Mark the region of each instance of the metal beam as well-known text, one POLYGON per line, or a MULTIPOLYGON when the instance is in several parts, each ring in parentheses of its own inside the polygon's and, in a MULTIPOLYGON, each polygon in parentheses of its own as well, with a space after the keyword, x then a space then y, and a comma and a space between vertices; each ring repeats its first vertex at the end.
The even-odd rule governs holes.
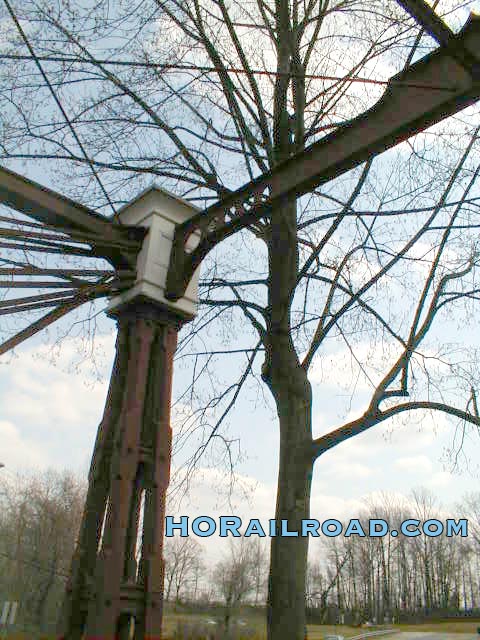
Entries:
MULTIPOLYGON (((46 293, 15 299, 5 299, 0 302, 0 315, 4 315, 29 311, 37 311, 41 309, 54 306, 55 308, 44 316, 32 323, 4 342, 0 344, 0 356, 7 352, 45 328, 77 307, 102 297, 116 295, 133 285, 135 272, 107 272, 108 278, 104 277, 99 282, 65 283, 48 283, 58 287, 61 290, 53 293, 46 293), (70 289, 65 289, 65 286, 70 286, 70 289)), ((30 288, 28 284, 13 281, 13 286, 20 288, 30 288)), ((41 288, 46 283, 36 283, 36 287, 41 288)), ((0 287, 8 283, 0 282, 0 287)))
POLYGON ((452 46, 455 41, 455 35, 442 19, 438 15, 431 6, 427 4, 424 0, 397 0, 398 3, 416 20, 425 31, 435 39, 441 46, 446 47, 452 46))
POLYGON ((54 303, 59 305, 44 316, 32 323, 4 342, 0 344, 0 356, 6 353, 17 346, 22 342, 36 334, 71 311, 87 302, 103 295, 108 295, 110 290, 108 285, 93 285, 91 287, 82 291, 62 304, 54 303))
POLYGON ((106 259, 117 267, 133 267, 145 233, 143 228, 123 226, 113 222, 82 205, 10 170, 0 166, 0 202, 50 227, 58 229, 74 238, 76 233, 85 234, 90 238, 86 241, 93 247, 97 257, 106 259))
POLYGON ((426 32, 430 35, 443 47, 449 50, 450 54, 466 68, 477 79, 480 72, 479 62, 468 50, 463 47, 460 39, 456 35, 437 14, 432 7, 423 0, 396 0, 421 26, 426 32))
MULTIPOLYGON (((176 228, 168 272, 166 297, 175 301, 183 295, 194 272, 204 258, 214 246, 240 229, 269 214, 278 202, 287 195, 298 197, 363 163, 371 156, 378 154, 470 105, 480 99, 480 83, 448 49, 441 47, 391 79, 383 96, 373 107, 271 171, 257 178, 176 228), (201 238, 195 249, 189 252, 186 248, 187 241, 196 231, 201 238), (429 86, 445 86, 445 91, 431 90, 429 86)), ((471 15, 461 32, 455 37, 459 47, 480 63, 480 16, 471 15)))

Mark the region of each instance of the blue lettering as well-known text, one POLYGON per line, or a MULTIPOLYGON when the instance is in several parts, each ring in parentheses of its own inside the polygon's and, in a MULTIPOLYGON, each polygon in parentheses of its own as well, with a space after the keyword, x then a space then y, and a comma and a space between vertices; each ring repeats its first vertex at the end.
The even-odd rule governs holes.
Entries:
POLYGON ((330 519, 324 521, 321 526, 321 530, 324 535, 328 537, 335 537, 341 534, 342 530, 342 525, 338 520, 334 519, 330 519), (331 526, 335 527, 335 531, 331 531, 330 528, 331 526))
POLYGON ((421 534, 418 528, 420 521, 415 519, 408 519, 401 523, 401 533, 407 537, 415 537, 421 534), (410 525, 414 525, 417 529, 412 530, 408 528, 410 525))
POLYGON ((447 530, 446 535, 448 537, 453 537, 453 535, 458 535, 460 531, 461 537, 468 537, 468 519, 461 519, 457 521, 453 519, 446 519, 447 530))
POLYGON ((264 530, 259 520, 257 519, 251 519, 248 525, 244 535, 245 537, 249 537, 252 535, 257 535, 261 537, 265 537, 266 535, 264 530))
POLYGON ((423 529, 423 533, 429 537, 436 537, 442 534, 444 527, 442 522, 436 519, 430 519, 425 521, 422 528, 423 529), (436 529, 432 532, 431 528, 432 524, 436 529))
POLYGON ((315 519, 307 519, 302 521, 302 537, 306 537, 309 533, 313 537, 319 537, 318 529, 320 525, 319 521, 315 519))
POLYGON ((354 534, 364 537, 366 535, 359 520, 357 519, 351 519, 344 534, 344 537, 348 537, 354 534))
POLYGON ((201 516, 194 519, 192 523, 192 532, 201 537, 209 537, 215 533, 216 529, 216 524, 214 519, 210 517, 206 516, 201 516), (200 529, 200 525, 204 523, 208 525, 208 529, 204 531, 205 530, 200 529))
POLYGON ((174 536, 174 530, 179 528, 181 532, 180 535, 182 537, 188 537, 188 516, 182 516, 179 523, 175 523, 173 516, 167 516, 165 519, 165 536, 170 537, 174 536))
POLYGON ((235 537, 242 537, 238 529, 242 526, 242 522, 241 518, 233 516, 220 516, 220 537, 227 537, 229 531, 235 537))
POLYGON ((281 520, 281 533, 280 535, 284 537, 298 537, 299 534, 298 531, 289 531, 288 528, 288 520, 281 520))
POLYGON ((388 525, 386 521, 382 519, 369 519, 369 537, 381 537, 385 536, 388 532, 388 525), (381 530, 377 529, 378 524, 381 528, 381 530))

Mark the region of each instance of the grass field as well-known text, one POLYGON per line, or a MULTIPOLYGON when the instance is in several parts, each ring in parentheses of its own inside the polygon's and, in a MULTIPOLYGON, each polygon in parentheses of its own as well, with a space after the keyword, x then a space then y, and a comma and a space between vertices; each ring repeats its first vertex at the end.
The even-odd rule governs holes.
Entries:
MULTIPOLYGON (((408 624, 398 624, 385 626, 371 627, 367 630, 376 630, 389 628, 401 631, 451 633, 476 634, 480 623, 480 619, 476 620, 448 620, 437 622, 412 625, 408 624)), ((308 625, 308 640, 322 640, 326 635, 335 634, 349 638, 359 635, 363 629, 342 625, 308 625)), ((178 620, 203 622, 210 616, 202 615, 183 615, 170 612, 165 615, 165 626, 166 640, 172 638, 178 620)), ((264 640, 266 636, 266 628, 263 614, 250 612, 240 616, 247 621, 248 626, 256 630, 258 640, 264 640)))
POLYGON ((419 625, 395 625, 395 627, 403 631, 417 631, 451 633, 463 633, 476 634, 477 630, 480 626, 480 619, 475 620, 453 620, 443 621, 436 623, 427 623, 419 625))
MULTIPOLYGON (((386 627, 372 627, 368 630, 391 628, 400 631, 476 634, 480 624, 480 619, 475 620, 448 620, 432 623, 426 623, 413 625, 409 624, 397 624, 386 627)), ((349 638, 359 635, 362 630, 357 627, 353 627, 342 625, 308 625, 308 640, 322 640, 326 635, 335 634, 349 638)), ((208 616, 202 615, 182 615, 171 612, 165 615, 165 628, 166 638, 172 638, 178 620, 205 622, 208 616)), ((258 636, 258 640, 263 640, 267 637, 264 615, 250 613, 241 617, 246 620, 250 628, 254 628, 258 636)))
MULTIPOLYGON (((447 620, 441 622, 412 625, 403 624, 399 625, 389 625, 388 628, 414 632, 463 633, 473 635, 477 633, 477 629, 480 625, 480 620, 447 620)), ((321 640, 329 634, 336 634, 349 638, 359 635, 362 630, 357 627, 351 627, 343 625, 308 625, 308 640, 321 640)), ((172 612, 166 612, 164 619, 164 640, 172 640, 178 622, 193 622, 204 623, 209 619, 216 617, 203 614, 180 614, 172 612)), ((246 622, 249 629, 255 629, 255 640, 266 640, 266 630, 264 617, 261 613, 249 612, 240 616, 246 622)), ((57 640, 54 636, 36 634, 33 636, 23 632, 9 633, 5 634, 0 631, 0 640, 57 640)), ((383 629, 387 627, 372 627, 367 630, 383 629)))

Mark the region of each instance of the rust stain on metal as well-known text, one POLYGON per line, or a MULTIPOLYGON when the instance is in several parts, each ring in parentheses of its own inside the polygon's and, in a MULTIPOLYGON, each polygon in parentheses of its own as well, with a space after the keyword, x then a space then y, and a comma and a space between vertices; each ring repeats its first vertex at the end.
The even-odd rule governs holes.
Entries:
POLYGON ((166 491, 169 483, 172 439, 170 413, 173 360, 177 342, 177 334, 181 321, 176 315, 158 309, 146 303, 137 304, 116 312, 119 331, 114 365, 104 416, 100 424, 90 470, 88 495, 59 630, 64 638, 70 640, 128 638, 132 617, 135 622, 135 637, 160 640, 162 623, 164 566, 163 545, 166 491), (105 511, 106 515, 103 537, 101 533, 105 511), (143 532, 138 530, 143 518, 143 532))

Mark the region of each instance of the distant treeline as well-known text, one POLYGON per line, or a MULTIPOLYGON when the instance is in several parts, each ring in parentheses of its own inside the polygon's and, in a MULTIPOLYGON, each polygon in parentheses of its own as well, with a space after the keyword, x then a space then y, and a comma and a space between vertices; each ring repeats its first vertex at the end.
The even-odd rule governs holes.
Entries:
MULTIPOLYGON (((424 490, 418 490, 402 502, 399 498, 386 494, 365 506, 364 513, 356 514, 362 522, 372 518, 383 518, 394 528, 407 518, 427 519, 452 517, 469 519, 469 537, 384 537, 372 538, 355 536, 311 539, 306 606, 311 622, 353 624, 395 622, 415 622, 463 617, 480 618, 480 493, 469 494, 452 514, 437 505, 436 497, 424 490)), ((0 609, 4 601, 18 601, 18 606, 17 629, 46 633, 54 632, 81 518, 86 488, 85 483, 71 474, 49 471, 35 476, 21 477, 5 473, 0 476, 0 609)), ((204 561, 204 546, 192 537, 165 539, 165 596, 178 611, 221 612, 226 624, 243 608, 251 606, 259 611, 265 606, 267 591, 268 540, 256 538, 231 538, 227 553, 212 567, 204 561)))
MULTIPOLYGON (((430 537, 422 535, 410 538, 399 536, 395 538, 389 536, 374 538, 353 536, 346 538, 339 537, 323 541, 322 552, 309 568, 307 605, 310 613, 320 620, 328 622, 345 620, 346 623, 408 621, 469 615, 477 615, 480 605, 480 493, 466 496, 456 511, 456 517, 469 517, 469 537, 430 537)), ((388 495, 366 506, 362 519, 382 518, 390 524, 390 529, 399 527, 400 523, 407 518, 416 518, 421 521, 448 516, 439 506, 434 496, 425 489, 412 492, 410 500, 401 502, 388 495)))

